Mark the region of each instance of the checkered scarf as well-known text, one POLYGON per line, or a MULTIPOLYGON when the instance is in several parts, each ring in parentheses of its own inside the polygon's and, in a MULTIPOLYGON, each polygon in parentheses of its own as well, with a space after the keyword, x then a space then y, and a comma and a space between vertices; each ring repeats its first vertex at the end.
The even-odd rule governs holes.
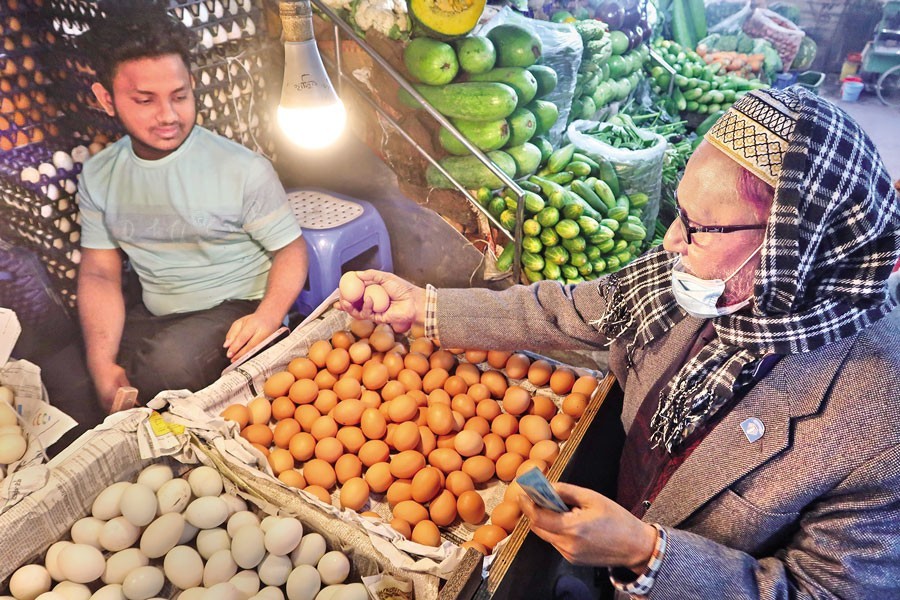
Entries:
MULTIPOLYGON (((753 371, 765 355, 804 353, 851 336, 888 314, 894 307, 885 282, 900 254, 900 201, 872 141, 842 110, 799 87, 781 91, 769 90, 752 93, 783 103, 797 118, 785 152, 754 283, 753 309, 714 319, 717 337, 684 365, 661 393, 659 406, 651 422, 651 441, 671 451, 733 398, 745 393, 753 381, 753 371)), ((670 281, 675 257, 658 246, 599 284, 608 308, 595 326, 610 339, 626 336, 629 365, 634 350, 661 336, 687 315, 674 301, 670 281)), ((732 110, 754 102, 748 94, 732 110)))

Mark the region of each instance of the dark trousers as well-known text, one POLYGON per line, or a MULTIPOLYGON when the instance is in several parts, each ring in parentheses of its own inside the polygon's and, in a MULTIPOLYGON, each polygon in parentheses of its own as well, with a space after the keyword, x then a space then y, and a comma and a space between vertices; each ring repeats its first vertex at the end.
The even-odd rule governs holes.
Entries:
POLYGON ((128 308, 117 362, 125 369, 131 384, 139 390, 139 401, 144 404, 161 391, 172 389, 188 389, 196 392, 218 379, 222 371, 230 362, 223 347, 227 331, 236 320, 255 311, 260 301, 256 300, 230 300, 206 310, 162 316, 153 316, 141 302, 128 308))

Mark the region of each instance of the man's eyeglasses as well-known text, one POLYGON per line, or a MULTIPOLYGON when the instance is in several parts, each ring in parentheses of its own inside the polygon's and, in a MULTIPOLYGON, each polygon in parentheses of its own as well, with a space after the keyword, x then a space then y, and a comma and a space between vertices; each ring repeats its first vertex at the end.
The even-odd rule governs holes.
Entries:
POLYGON ((687 244, 691 244, 691 235, 697 233, 729 233, 738 231, 753 230, 762 230, 766 228, 766 223, 751 224, 745 225, 730 225, 714 226, 692 225, 691 224, 683 208, 678 203, 677 190, 674 195, 679 219, 683 230, 683 234, 687 244))

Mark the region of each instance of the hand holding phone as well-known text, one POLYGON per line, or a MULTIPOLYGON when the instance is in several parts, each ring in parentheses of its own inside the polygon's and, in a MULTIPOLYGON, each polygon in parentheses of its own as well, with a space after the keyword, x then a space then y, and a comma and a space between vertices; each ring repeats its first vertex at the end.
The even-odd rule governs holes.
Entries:
POLYGON ((544 475, 538 468, 533 468, 514 479, 532 500, 537 505, 543 508, 557 512, 567 512, 571 509, 565 504, 544 475))

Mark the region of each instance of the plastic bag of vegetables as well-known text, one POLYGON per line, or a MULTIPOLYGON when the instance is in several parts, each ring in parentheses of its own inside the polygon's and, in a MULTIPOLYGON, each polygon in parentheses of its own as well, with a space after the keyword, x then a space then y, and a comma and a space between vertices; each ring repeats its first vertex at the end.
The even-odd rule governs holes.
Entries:
POLYGON ((659 210, 662 173, 667 142, 661 135, 634 126, 626 115, 618 115, 604 124, 587 120, 577 120, 570 124, 567 133, 570 142, 575 145, 576 150, 600 163, 607 163, 614 168, 618 177, 619 190, 612 190, 615 195, 647 194, 648 200, 639 218, 646 229, 652 232, 659 210))
POLYGON ((710 25, 708 29, 708 33, 719 33, 724 34, 737 33, 741 31, 744 23, 751 15, 753 11, 750 0, 747 0, 743 8, 714 25, 710 25))

